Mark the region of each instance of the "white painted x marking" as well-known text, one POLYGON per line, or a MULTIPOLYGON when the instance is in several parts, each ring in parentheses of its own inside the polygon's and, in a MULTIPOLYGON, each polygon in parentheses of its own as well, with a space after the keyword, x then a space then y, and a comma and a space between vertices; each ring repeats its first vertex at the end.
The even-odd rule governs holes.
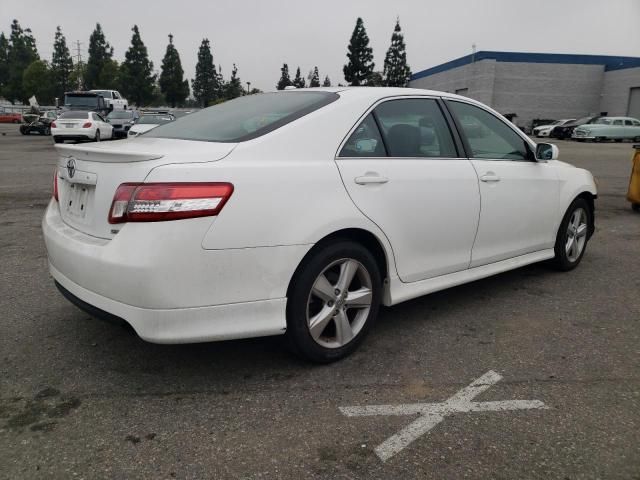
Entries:
POLYGON ((476 402, 471 400, 501 380, 502 376, 494 371, 489 371, 466 387, 462 389, 445 401, 440 403, 422 403, 391 405, 385 405, 338 407, 345 416, 367 416, 420 415, 417 419, 397 433, 386 440, 375 449, 376 454, 384 462, 401 451, 412 442, 432 429, 447 416, 457 413, 533 409, 544 409, 548 408, 543 402, 536 400, 517 400, 476 402))

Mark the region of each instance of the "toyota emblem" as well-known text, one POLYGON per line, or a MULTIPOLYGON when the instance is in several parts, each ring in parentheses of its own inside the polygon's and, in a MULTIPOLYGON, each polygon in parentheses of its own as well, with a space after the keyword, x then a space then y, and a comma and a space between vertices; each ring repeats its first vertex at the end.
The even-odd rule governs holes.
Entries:
POLYGON ((76 170, 75 159, 71 158, 67 161, 67 166, 66 166, 69 178, 73 178, 76 170))

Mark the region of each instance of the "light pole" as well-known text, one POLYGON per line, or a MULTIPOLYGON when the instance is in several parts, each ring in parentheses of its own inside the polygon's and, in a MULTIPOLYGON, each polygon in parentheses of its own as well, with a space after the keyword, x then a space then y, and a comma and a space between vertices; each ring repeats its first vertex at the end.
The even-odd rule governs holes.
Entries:
POLYGON ((246 84, 247 82, 247 95, 251 94, 250 93, 250 88, 251 82, 247 81, 246 84))

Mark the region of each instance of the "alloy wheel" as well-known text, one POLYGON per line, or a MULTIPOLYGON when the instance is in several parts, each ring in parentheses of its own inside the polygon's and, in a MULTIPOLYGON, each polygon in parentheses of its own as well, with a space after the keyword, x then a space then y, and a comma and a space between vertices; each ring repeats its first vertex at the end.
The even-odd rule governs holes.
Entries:
POLYGON ((587 223, 588 219, 587 212, 582 208, 578 208, 572 213, 567 226, 567 237, 565 245, 565 249, 567 258, 572 263, 578 260, 584 248, 586 242, 588 227, 587 223))
POLYGON ((361 263, 353 259, 345 258, 334 261, 319 274, 313 285, 307 301, 306 317, 309 333, 316 343, 326 348, 339 348, 347 344, 357 336, 366 323, 372 304, 373 295, 371 275, 361 263))

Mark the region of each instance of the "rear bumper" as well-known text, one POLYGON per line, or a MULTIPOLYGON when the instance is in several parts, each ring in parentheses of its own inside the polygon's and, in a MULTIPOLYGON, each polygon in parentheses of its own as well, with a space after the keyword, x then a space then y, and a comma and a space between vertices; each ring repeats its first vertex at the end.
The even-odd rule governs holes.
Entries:
POLYGON ((50 264, 50 271, 60 292, 72 303, 93 317, 120 324, 128 323, 143 340, 155 343, 173 344, 178 343, 192 343, 284 334, 286 327, 286 298, 195 308, 175 309, 145 309, 127 305, 89 291, 71 281, 50 264))
POLYGON ((202 249, 202 240, 211 226, 211 219, 204 218, 181 221, 126 224, 112 240, 102 239, 87 235, 67 225, 61 218, 58 202, 52 201, 46 211, 42 224, 51 275, 68 292, 83 303, 69 299, 93 315, 103 316, 100 311, 129 323, 144 340, 160 343, 183 343, 282 334, 286 326, 286 292, 293 273, 311 245, 301 245, 215 250, 202 249), (99 310, 88 309, 84 304, 99 310))

